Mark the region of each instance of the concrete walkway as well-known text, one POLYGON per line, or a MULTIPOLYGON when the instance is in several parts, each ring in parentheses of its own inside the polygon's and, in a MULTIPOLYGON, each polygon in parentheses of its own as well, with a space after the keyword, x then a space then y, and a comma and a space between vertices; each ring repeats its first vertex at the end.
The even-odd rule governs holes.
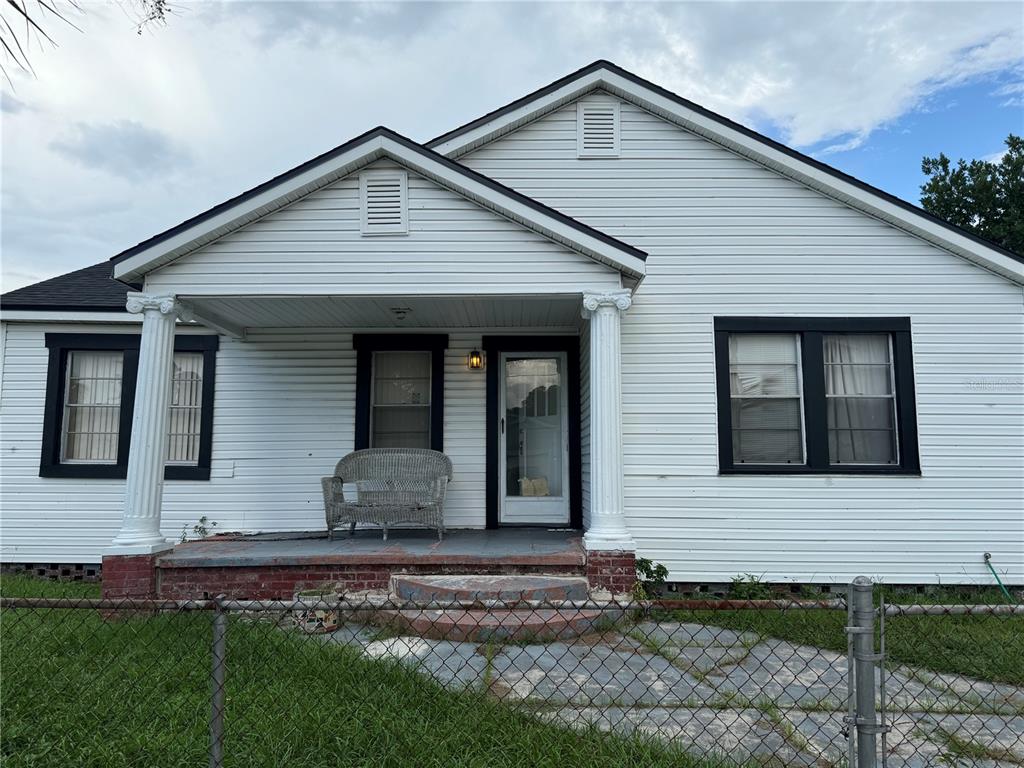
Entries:
MULTIPOLYGON (((541 717, 573 726, 588 724, 625 733, 647 733, 701 755, 726 755, 731 762, 772 759, 778 765, 836 766, 845 765, 846 656, 829 651, 703 625, 650 622, 626 630, 553 643, 494 646, 410 637, 383 637, 378 630, 357 626, 343 627, 326 640, 356 647, 367 657, 400 660, 447 687, 461 689, 487 686, 492 694, 511 703, 524 703, 541 717)), ((996 768, 1024 765, 1024 689, 901 667, 890 671, 887 687, 892 731, 888 737, 889 766, 969 765, 996 768)))

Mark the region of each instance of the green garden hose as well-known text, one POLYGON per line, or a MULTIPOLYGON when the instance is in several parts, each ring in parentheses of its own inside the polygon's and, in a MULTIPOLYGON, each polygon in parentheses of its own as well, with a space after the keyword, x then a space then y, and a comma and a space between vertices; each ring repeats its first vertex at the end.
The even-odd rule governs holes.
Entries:
POLYGON ((999 576, 991 564, 991 554, 985 551, 984 556, 984 560, 988 568, 996 580, 1000 588, 1006 597, 1011 602, 1015 602, 1007 589, 1002 582, 999 576))

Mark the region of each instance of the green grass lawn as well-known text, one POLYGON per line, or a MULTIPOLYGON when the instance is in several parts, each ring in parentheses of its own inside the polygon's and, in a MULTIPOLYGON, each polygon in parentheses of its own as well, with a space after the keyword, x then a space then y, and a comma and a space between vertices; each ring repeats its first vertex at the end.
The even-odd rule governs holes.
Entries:
MULTIPOLYGON (((906 663, 939 672, 958 673, 983 680, 1024 685, 1024 616, 998 616, 988 615, 944 616, 891 616, 886 618, 886 651, 888 663, 906 663)), ((847 648, 844 628, 846 621, 846 610, 744 610, 740 611, 674 611, 670 613, 676 620, 704 623, 731 629, 752 631, 760 635, 845 653, 847 648)), ((931 591, 926 594, 888 590, 884 597, 889 604, 936 604, 969 603, 995 605, 1008 603, 998 590, 970 591, 931 591)))
MULTIPOLYGON (((370 661, 347 648, 321 645, 268 624, 234 616, 229 627, 225 760, 228 766, 481 766, 549 766, 553 768, 643 766, 708 766, 651 741, 610 736, 594 730, 576 731, 547 725, 478 692, 453 693, 396 664, 370 661)), ((203 612, 105 620, 92 610, 27 611, 8 608, 0 618, 0 652, 2 666, 0 762, 8 768, 27 766, 198 766, 206 763, 210 681, 210 614, 203 612)), ((97 596, 96 586, 45 582, 7 576, 0 583, 4 596, 97 596)))
MULTIPOLYGON (((263 621, 235 615, 229 629, 225 755, 228 766, 481 766, 550 766, 554 768, 640 766, 712 766, 652 741, 612 736, 594 730, 574 731, 543 723, 478 691, 453 692, 398 664, 367 659, 347 647, 326 646, 263 621)), ((208 736, 211 617, 208 612, 108 618, 92 610, 6 610, 0 615, 0 761, 5 766, 192 766, 205 764, 208 736)), ((982 616, 889 618, 888 650, 891 661, 1024 685, 1024 618, 982 616)), ((716 625, 845 652, 845 611, 674 611, 673 618, 716 625)), ((98 597, 97 585, 58 583, 8 575, 0 583, 4 596, 98 597)), ((921 595, 892 595, 889 601, 922 602, 921 595)), ((953 602, 950 595, 931 595, 932 602, 953 602)), ((991 594, 976 599, 996 601, 991 594)))

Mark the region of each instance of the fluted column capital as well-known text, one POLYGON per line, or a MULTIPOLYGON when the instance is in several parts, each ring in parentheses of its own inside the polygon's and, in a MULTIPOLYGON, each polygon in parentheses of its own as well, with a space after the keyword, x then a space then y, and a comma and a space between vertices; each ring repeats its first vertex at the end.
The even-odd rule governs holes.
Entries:
POLYGON ((143 314, 149 312, 158 312, 162 315, 169 315, 186 321, 190 320, 190 312, 184 305, 180 303, 174 295, 168 294, 129 293, 126 300, 126 308, 129 313, 136 314, 143 314))
POLYGON ((582 305, 584 318, 589 317, 590 313, 594 312, 603 307, 613 308, 619 311, 626 311, 631 305, 632 301, 631 292, 627 289, 616 289, 618 290, 584 291, 582 305))

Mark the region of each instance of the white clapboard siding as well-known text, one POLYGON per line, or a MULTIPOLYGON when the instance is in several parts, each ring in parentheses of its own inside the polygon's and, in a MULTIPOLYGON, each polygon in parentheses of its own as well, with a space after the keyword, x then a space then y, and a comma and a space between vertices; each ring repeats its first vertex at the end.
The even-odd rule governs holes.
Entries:
MULTIPOLYGON (((175 539, 205 515, 217 531, 321 530, 324 524, 320 480, 354 444, 355 358, 350 334, 337 329, 252 330, 244 343, 223 337, 218 351, 211 480, 166 482, 162 533, 175 539)), ((125 481, 42 478, 38 477, 47 361, 45 332, 83 332, 82 325, 6 324, 6 353, 0 403, 0 561, 97 563, 120 525, 125 481)), ((483 527, 485 523, 485 371, 469 371, 465 359, 487 331, 463 330, 451 332, 445 358, 445 449, 454 463, 455 475, 446 500, 445 521, 449 527, 483 527)), ((88 332, 125 331, 116 327, 90 326, 88 332)))
MULTIPOLYGON (((619 287, 619 272, 553 242, 415 174, 408 175, 408 234, 362 236, 360 227, 359 174, 350 175, 145 277, 147 291, 173 291, 183 295, 425 295, 519 293, 530 294, 577 293, 583 288, 619 287)), ((370 166, 374 171, 395 166, 383 161, 370 166)))
POLYGON ((784 581, 842 581, 861 573, 895 582, 989 582, 982 555, 986 550, 1010 581, 1024 584, 1024 298, 1020 287, 752 163, 629 104, 622 103, 620 158, 577 158, 577 106, 572 103, 462 158, 471 167, 648 252, 647 274, 623 323, 624 454, 627 516, 641 554, 667 564, 672 580, 724 581, 741 572, 784 581), (912 317, 922 477, 816 476, 718 476, 712 327, 714 315, 786 315, 908 316, 912 317))

